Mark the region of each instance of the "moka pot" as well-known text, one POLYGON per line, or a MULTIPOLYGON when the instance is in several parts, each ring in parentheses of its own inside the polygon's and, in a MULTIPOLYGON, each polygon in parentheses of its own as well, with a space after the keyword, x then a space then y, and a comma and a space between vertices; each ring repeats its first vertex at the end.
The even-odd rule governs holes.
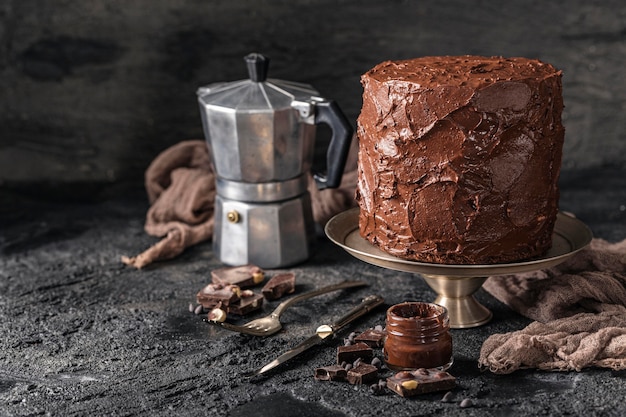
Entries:
POLYGON ((212 84, 198 89, 198 97, 204 132, 216 174, 217 195, 215 206, 214 252, 223 263, 231 265, 255 264, 263 268, 279 268, 299 263, 309 258, 315 233, 312 215, 310 195, 307 189, 315 147, 316 125, 322 123, 329 125, 332 134, 326 157, 326 175, 313 175, 319 188, 336 188, 340 184, 352 137, 352 128, 335 102, 322 98, 310 85, 267 78, 268 57, 254 53, 245 57, 250 78, 246 80, 212 84))

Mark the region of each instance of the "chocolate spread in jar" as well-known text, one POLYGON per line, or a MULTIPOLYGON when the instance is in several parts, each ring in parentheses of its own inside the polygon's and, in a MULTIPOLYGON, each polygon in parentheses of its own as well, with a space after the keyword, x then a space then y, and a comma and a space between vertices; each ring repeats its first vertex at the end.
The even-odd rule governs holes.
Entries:
POLYGON ((384 345, 384 360, 389 368, 395 370, 408 370, 422 368, 436 368, 447 369, 453 362, 452 340, 449 330, 449 322, 447 310, 442 306, 430 303, 414 302, 406 302, 392 306, 388 309, 386 317, 386 337, 384 345))

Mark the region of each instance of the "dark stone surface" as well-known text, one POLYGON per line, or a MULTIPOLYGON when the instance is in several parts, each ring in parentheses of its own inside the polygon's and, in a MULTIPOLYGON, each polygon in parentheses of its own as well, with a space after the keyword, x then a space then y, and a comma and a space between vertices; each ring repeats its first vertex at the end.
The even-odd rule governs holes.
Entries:
MULTIPOLYGON (((297 292, 306 291, 328 283, 357 278, 369 282, 369 288, 324 295, 290 308, 283 316, 284 330, 265 340, 212 328, 187 310, 196 292, 210 280, 210 270, 219 266, 208 243, 199 244, 172 261, 158 263, 139 271, 123 266, 119 256, 136 254, 156 240, 142 232, 147 204, 140 194, 116 189, 116 197, 88 203, 63 203, 3 192, 0 213, 0 345, 0 416, 62 415, 161 416, 171 415, 290 416, 456 415, 562 415, 617 416, 626 413, 622 395, 626 390, 626 373, 602 369, 588 369, 581 372, 551 373, 528 370, 502 376, 479 371, 476 361, 483 341, 491 334, 517 330, 530 323, 480 289, 476 297, 494 312, 494 319, 486 325, 475 329, 453 330, 455 362, 450 372, 459 379, 452 403, 441 403, 442 394, 430 394, 407 400, 391 393, 374 396, 367 387, 355 387, 344 383, 315 381, 313 369, 334 363, 337 345, 345 334, 384 322, 384 307, 358 321, 339 335, 339 339, 311 350, 269 375, 246 381, 240 373, 256 367, 298 343, 318 326, 340 315, 370 292, 383 294, 388 305, 407 300, 433 300, 434 294, 419 276, 387 270, 358 261, 320 236, 316 253, 309 262, 289 269, 297 274, 297 292), (471 398, 473 407, 463 409, 458 406, 462 399, 471 398)), ((626 238, 626 174, 621 170, 607 168, 564 176, 560 208, 574 213, 591 227, 596 236, 615 241, 626 238)), ((277 300, 263 306, 266 313, 277 304, 277 300)))

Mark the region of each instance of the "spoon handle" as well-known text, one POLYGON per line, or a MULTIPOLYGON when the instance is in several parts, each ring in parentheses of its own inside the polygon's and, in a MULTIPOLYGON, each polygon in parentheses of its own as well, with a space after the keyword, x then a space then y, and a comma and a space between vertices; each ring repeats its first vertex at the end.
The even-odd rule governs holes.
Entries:
POLYGON ((284 310, 288 307, 298 302, 321 295, 326 293, 331 292, 338 290, 347 288, 367 286, 368 284, 362 281, 344 281, 340 283, 327 286, 305 293, 295 296, 279 304, 277 308, 272 312, 272 315, 277 317, 281 315, 284 310))

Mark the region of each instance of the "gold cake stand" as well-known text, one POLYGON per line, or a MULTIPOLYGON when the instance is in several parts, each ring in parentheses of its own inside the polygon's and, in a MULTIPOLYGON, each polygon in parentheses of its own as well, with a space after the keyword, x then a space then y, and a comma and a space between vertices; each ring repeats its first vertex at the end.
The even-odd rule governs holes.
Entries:
POLYGON ((474 294, 482 285, 488 277, 534 271, 551 267, 561 263, 589 244, 592 238, 591 230, 581 221, 563 213, 558 213, 553 235, 553 244, 547 254, 540 258, 521 262, 485 265, 457 265, 426 263, 397 258, 382 251, 360 236, 358 223, 359 209, 354 208, 337 215, 328 222, 325 228, 326 235, 336 244, 358 259, 374 265, 393 270, 420 274, 426 282, 438 295, 433 302, 444 306, 448 309, 451 328, 468 328, 483 325, 492 318, 492 312, 475 299, 474 294))

